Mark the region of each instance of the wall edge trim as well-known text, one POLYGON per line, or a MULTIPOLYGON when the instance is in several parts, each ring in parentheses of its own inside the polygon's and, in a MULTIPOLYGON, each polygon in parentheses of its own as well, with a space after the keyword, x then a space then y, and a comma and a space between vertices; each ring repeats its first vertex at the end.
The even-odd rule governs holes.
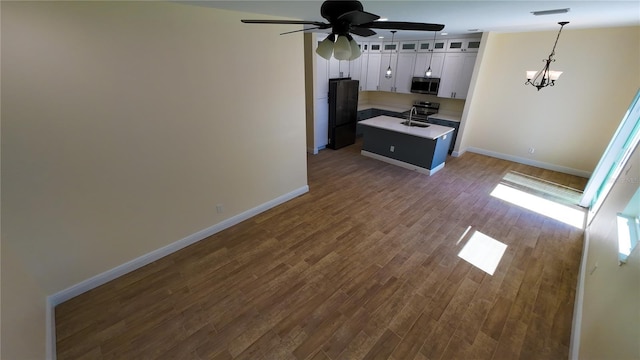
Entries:
POLYGON ((569 348, 569 360, 579 360, 579 352, 581 332, 581 323, 583 310, 584 296, 584 285, 586 280, 587 264, 589 241, 589 227, 587 227, 584 232, 583 250, 576 288, 576 293, 574 301, 574 307, 569 348))

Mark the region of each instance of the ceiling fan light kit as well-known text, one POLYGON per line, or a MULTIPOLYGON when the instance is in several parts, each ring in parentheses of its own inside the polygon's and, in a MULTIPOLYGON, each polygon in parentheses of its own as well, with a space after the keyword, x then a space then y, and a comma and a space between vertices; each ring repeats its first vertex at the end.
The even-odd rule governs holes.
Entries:
POLYGON ((338 60, 348 60, 351 56, 351 46, 346 36, 339 35, 335 43, 333 53, 334 57, 338 60))
POLYGON ((316 50, 316 53, 322 57, 328 60, 330 59, 333 53, 334 48, 335 34, 331 34, 321 42, 319 44, 316 50))
POLYGON ((313 25, 313 28, 297 30, 284 33, 280 35, 302 31, 319 29, 320 30, 331 29, 331 34, 319 44, 315 53, 328 60, 333 56, 339 60, 352 60, 360 57, 361 51, 351 34, 366 37, 372 36, 377 33, 370 29, 400 30, 423 31, 441 31, 445 25, 439 24, 389 21, 382 19, 377 15, 363 11, 363 7, 360 1, 342 0, 326 0, 321 7, 321 16, 326 19, 328 23, 316 21, 282 20, 240 20, 244 23, 255 24, 279 24, 302 25, 313 25))
POLYGON ((550 71, 550 64, 555 61, 554 57, 555 53, 555 49, 559 39, 562 30, 565 25, 570 22, 564 21, 557 23, 561 26, 557 36, 552 50, 548 58, 543 60, 545 64, 543 68, 539 71, 526 71, 527 80, 524 85, 531 85, 537 88, 538 91, 543 88, 549 86, 554 86, 556 81, 562 73, 562 71, 550 71))
POLYGON ((350 46, 351 50, 351 56, 348 60, 354 60, 361 56, 361 51, 360 47, 351 35, 347 35, 347 39, 349 39, 350 46))

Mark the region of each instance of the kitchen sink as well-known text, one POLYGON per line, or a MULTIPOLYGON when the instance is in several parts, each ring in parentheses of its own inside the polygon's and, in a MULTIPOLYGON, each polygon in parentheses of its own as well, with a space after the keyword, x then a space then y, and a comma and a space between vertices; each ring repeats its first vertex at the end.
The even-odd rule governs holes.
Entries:
POLYGON ((427 124, 415 121, 412 121, 410 125, 408 121, 404 121, 400 123, 407 126, 424 128, 429 127, 429 124, 427 124))

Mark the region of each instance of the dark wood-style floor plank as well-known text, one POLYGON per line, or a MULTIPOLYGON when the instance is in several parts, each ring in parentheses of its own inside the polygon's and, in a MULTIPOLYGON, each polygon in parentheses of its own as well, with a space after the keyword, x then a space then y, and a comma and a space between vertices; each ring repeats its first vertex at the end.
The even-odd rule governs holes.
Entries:
POLYGON ((488 359, 567 358, 575 290, 582 245, 582 231, 489 196, 506 172, 516 171, 579 189, 585 187, 586 179, 470 153, 447 159, 446 167, 431 177, 361 156, 359 140, 355 145, 308 156, 308 176, 310 192, 59 305, 56 310, 57 359, 289 359, 293 360, 380 359, 488 359), (457 255, 476 230, 508 245, 494 275, 489 275, 457 255))

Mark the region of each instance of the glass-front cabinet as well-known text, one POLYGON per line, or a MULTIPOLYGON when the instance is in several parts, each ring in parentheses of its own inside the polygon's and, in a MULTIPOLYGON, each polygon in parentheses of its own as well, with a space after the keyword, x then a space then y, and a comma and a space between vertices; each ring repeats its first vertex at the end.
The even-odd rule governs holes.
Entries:
POLYGON ((400 42, 400 45, 399 52, 416 52, 418 48, 418 42, 416 41, 411 41, 407 42, 400 42))
POLYGON ((477 52, 480 46, 480 39, 451 39, 447 41, 447 52, 453 52, 457 51, 464 52, 477 52))
POLYGON ((418 43, 418 47, 417 51, 420 52, 445 52, 446 48, 447 40, 439 39, 441 40, 427 40, 421 41, 418 43))

